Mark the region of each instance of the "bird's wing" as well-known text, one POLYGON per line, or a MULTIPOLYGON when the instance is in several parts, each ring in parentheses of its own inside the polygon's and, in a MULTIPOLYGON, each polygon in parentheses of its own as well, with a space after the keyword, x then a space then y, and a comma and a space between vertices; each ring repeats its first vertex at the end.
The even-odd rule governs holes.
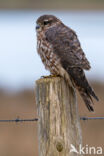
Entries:
POLYGON ((48 29, 45 33, 47 41, 51 44, 53 48, 53 52, 59 56, 61 61, 61 62, 65 64, 66 67, 67 63, 70 67, 81 67, 83 69, 89 70, 90 68, 90 64, 87 59, 80 45, 80 43, 75 32, 71 29, 62 24, 58 25, 55 25, 57 26, 48 29))

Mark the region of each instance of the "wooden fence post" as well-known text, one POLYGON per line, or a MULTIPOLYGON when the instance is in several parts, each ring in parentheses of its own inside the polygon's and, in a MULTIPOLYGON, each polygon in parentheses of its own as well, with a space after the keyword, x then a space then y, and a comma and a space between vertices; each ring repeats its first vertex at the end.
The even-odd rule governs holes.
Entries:
POLYGON ((80 145, 82 140, 81 136, 79 118, 77 110, 76 97, 74 89, 70 85, 70 88, 63 78, 59 77, 54 77, 52 78, 47 78, 39 79, 36 83, 35 94, 36 92, 36 102, 38 113, 39 120, 38 122, 39 152, 39 156, 78 156, 79 154, 74 152, 70 152, 71 147, 71 143, 73 145, 79 150, 79 143, 80 145))

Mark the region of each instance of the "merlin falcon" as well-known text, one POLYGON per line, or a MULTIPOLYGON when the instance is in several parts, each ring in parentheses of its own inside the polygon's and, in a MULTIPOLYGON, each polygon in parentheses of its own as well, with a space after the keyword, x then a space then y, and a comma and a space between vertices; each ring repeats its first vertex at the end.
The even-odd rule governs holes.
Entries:
POLYGON ((57 75, 63 77, 67 82, 67 83, 71 81, 74 87, 77 88, 89 111, 94 111, 93 106, 92 107, 93 102, 92 97, 96 99, 98 102, 98 98, 89 84, 87 80, 85 75, 84 70, 88 70, 91 68, 90 64, 85 55, 81 47, 80 43, 76 34, 73 30, 62 23, 62 21, 56 17, 52 15, 43 15, 38 18, 36 22, 37 42, 37 50, 46 69, 49 70, 52 75, 57 75))

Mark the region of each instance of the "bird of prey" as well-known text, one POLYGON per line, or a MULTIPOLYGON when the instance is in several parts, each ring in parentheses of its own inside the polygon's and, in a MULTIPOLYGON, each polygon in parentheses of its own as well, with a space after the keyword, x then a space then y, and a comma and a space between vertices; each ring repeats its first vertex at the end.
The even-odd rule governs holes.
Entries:
POLYGON ((92 97, 96 99, 98 102, 98 98, 89 84, 87 80, 85 75, 84 70, 88 70, 91 69, 90 64, 85 55, 81 47, 80 43, 76 34, 73 30, 64 24, 61 20, 56 17, 52 15, 43 15, 38 18, 36 22, 37 42, 37 48, 38 54, 39 54, 46 69, 48 69, 52 75, 57 75, 63 77, 68 83, 70 79, 75 88, 77 88, 87 107, 89 111, 94 111, 92 104, 93 104, 92 97))

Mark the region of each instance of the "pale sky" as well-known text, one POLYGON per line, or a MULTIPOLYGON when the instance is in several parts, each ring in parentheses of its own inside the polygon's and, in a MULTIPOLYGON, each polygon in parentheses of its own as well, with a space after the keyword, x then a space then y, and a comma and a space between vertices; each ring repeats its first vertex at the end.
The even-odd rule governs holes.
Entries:
POLYGON ((49 72, 45 70, 45 69, 38 55, 37 56, 36 46, 36 42, 35 23, 36 19, 41 15, 46 13, 53 14, 57 16, 61 19, 62 19, 64 23, 76 31, 80 40, 83 49, 86 54, 87 57, 91 63, 92 68, 91 71, 90 71, 86 73, 88 78, 91 79, 104 82, 104 27, 104 12, 60 12, 50 11, 52 12, 46 11, 26 11, 22 12, 18 11, 11 11, 7 12, 3 11, 0 11, 0 86, 2 87, 11 88, 34 87, 35 80, 39 78, 43 75, 49 74, 49 72))

